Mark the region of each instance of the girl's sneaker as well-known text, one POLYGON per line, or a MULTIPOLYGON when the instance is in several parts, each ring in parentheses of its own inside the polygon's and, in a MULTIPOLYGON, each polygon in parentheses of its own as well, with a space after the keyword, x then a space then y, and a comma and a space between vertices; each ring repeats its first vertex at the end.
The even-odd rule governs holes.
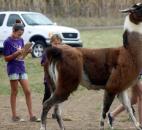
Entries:
POLYGON ((26 121, 18 116, 15 117, 12 117, 12 121, 15 122, 19 122, 17 121, 22 122, 26 121))
POLYGON ((33 122, 40 122, 41 120, 42 119, 35 117, 37 116, 34 116, 30 118, 30 121, 33 122))

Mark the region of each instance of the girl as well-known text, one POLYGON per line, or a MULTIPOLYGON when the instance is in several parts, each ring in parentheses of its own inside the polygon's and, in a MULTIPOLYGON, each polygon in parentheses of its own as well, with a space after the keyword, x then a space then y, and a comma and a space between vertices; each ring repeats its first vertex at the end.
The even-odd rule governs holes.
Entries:
MULTIPOLYGON (((48 61, 46 59, 46 53, 44 53, 41 60, 41 66, 45 67, 44 68, 44 88, 45 86, 43 101, 41 102, 43 102, 48 99, 51 95, 50 89, 48 85, 48 81, 46 75, 46 69, 48 65, 48 61)), ((59 35, 55 34, 51 37, 50 43, 52 47, 57 47, 57 46, 62 44, 62 40, 59 35)))
MULTIPOLYGON (((24 42, 22 38, 21 37, 24 32, 24 26, 21 22, 20 20, 16 20, 16 22, 13 26, 13 28, 11 36, 6 39, 4 43, 4 58, 7 63, 7 73, 9 77, 11 89, 11 94, 10 99, 12 114, 12 120, 15 121, 19 121, 21 120, 19 116, 17 115, 16 110, 16 99, 18 92, 18 82, 21 85, 25 95, 26 101, 26 102, 28 109, 30 121, 37 121, 37 120, 36 116, 33 115, 32 108, 32 102, 30 89, 28 79, 27 73, 26 72, 24 60, 20 59, 20 55, 21 55, 23 51, 22 49, 24 46, 24 42)), ((31 51, 30 49, 29 52, 31 51)))
MULTIPOLYGON (((42 103, 44 103, 49 97, 50 99, 51 93, 51 91, 49 86, 48 85, 48 78, 46 72, 47 74, 46 70, 48 65, 48 61, 46 59, 46 53, 44 53, 41 60, 41 66, 45 67, 44 68, 44 95, 42 103)), ((59 35, 55 34, 51 37, 50 43, 52 47, 57 47, 62 44, 62 40, 59 35)), ((56 117, 56 113, 57 109, 55 106, 54 111, 53 115, 52 113, 52 118, 55 119, 56 117)))
MULTIPOLYGON (((138 103, 138 110, 139 122, 142 126, 142 72, 141 72, 138 78, 138 81, 136 85, 132 87, 132 91, 131 94, 132 92, 131 101, 131 105, 133 105, 137 103, 138 103)), ((112 111, 113 112, 108 113, 108 122, 111 127, 113 127, 113 124, 115 117, 125 110, 126 109, 122 106, 124 105, 119 105, 117 108, 112 111)), ((135 111, 133 107, 132 106, 133 114, 135 111)))

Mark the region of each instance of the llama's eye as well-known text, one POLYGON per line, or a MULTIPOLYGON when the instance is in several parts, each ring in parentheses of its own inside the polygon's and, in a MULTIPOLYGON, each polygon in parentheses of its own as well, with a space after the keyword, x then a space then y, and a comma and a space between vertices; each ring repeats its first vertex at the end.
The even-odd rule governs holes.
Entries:
POLYGON ((139 7, 135 10, 141 10, 142 8, 142 7, 139 7))

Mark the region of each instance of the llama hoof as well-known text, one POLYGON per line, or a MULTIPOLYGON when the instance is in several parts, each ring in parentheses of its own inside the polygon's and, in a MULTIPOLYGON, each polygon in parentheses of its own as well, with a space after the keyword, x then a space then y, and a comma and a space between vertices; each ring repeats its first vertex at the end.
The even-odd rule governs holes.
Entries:
POLYGON ((45 126, 42 124, 41 125, 40 130, 46 130, 45 126))
POLYGON ((138 130, 142 130, 142 126, 141 125, 136 129, 138 130))
POLYGON ((40 130, 45 130, 45 128, 41 127, 40 130))
POLYGON ((109 125, 110 130, 114 130, 114 128, 110 126, 109 125))
POLYGON ((136 129, 138 130, 142 130, 142 128, 140 127, 138 128, 136 129))
POLYGON ((136 124, 136 129, 138 130, 142 130, 142 127, 139 123, 138 121, 136 124))
POLYGON ((104 127, 100 127, 100 129, 98 130, 104 130, 104 127))
POLYGON ((100 121, 99 130, 104 130, 104 119, 100 121))
POLYGON ((142 130, 142 125, 139 126, 141 130, 142 130))
POLYGON ((41 127, 40 130, 50 130, 46 128, 46 129, 43 127, 41 127))

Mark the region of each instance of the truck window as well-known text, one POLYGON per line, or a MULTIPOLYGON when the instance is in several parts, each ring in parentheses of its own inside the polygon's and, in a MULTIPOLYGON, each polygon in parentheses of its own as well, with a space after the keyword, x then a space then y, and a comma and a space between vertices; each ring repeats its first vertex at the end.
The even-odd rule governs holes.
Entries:
POLYGON ((0 14, 0 26, 4 25, 3 24, 4 18, 5 18, 5 14, 0 14))
POLYGON ((7 24, 7 26, 13 26, 17 18, 18 19, 22 21, 19 15, 15 14, 11 14, 8 19, 7 24))

